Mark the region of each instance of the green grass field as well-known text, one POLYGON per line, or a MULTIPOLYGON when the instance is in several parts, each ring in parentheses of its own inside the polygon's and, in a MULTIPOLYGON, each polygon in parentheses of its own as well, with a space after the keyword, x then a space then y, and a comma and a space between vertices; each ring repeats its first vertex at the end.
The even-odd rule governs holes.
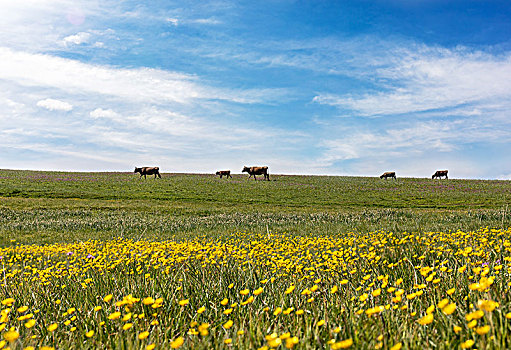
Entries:
POLYGON ((0 228, 2 235, 1 245, 7 245, 10 238, 24 242, 70 242, 91 237, 108 238, 115 236, 135 238, 165 238, 210 233, 214 234, 244 230, 260 233, 268 230, 301 234, 336 234, 350 231, 365 232, 379 229, 398 231, 471 230, 487 226, 504 228, 510 225, 511 214, 507 207, 511 200, 511 181, 439 180, 408 178, 395 180, 382 180, 378 178, 310 176, 272 176, 272 182, 248 180, 246 175, 235 175, 233 179, 220 179, 212 175, 164 174, 162 179, 140 179, 137 173, 74 173, 0 170, 0 228))
POLYGON ((507 348, 511 347, 511 299, 508 295, 511 269, 511 207, 511 181, 406 179, 384 181, 377 178, 272 175, 270 182, 248 180, 246 175, 227 180, 208 175, 188 174, 163 174, 163 179, 140 179, 133 173, 76 173, 0 170, 0 348, 23 349, 164 349, 175 348, 200 349, 222 348, 257 349, 397 349, 507 348))

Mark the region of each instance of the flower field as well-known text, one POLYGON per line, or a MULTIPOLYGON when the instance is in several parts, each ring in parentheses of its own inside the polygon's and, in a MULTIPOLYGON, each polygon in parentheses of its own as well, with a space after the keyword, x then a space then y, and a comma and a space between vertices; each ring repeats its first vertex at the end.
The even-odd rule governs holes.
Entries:
POLYGON ((14 349, 51 348, 188 349, 234 348, 355 349, 460 348, 464 349, 508 348, 511 343, 511 299, 509 295, 511 264, 511 230, 483 228, 472 232, 453 231, 412 233, 380 231, 361 233, 344 233, 311 237, 286 233, 258 233, 238 232, 214 237, 202 235, 187 239, 153 240, 114 239, 40 245, 11 243, 0 250, 1 307, 0 320, 1 347, 14 349))

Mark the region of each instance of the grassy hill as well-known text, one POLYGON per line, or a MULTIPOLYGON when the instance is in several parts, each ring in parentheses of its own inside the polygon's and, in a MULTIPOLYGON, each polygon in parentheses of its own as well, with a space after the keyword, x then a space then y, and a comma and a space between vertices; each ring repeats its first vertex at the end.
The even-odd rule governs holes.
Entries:
POLYGON ((290 231, 296 234, 329 234, 350 231, 396 230, 403 231, 474 229, 483 226, 508 227, 511 222, 508 205, 511 201, 511 181, 454 180, 434 180, 423 178, 401 178, 396 181, 364 177, 300 176, 271 175, 271 182, 247 180, 247 175, 234 175, 233 179, 223 179, 207 174, 164 174, 162 179, 140 179, 137 173, 82 173, 0 170, 0 230, 4 238, 0 245, 11 239, 40 242, 69 241, 94 237, 102 238, 114 236, 149 238, 243 230, 262 232, 267 230, 290 231))

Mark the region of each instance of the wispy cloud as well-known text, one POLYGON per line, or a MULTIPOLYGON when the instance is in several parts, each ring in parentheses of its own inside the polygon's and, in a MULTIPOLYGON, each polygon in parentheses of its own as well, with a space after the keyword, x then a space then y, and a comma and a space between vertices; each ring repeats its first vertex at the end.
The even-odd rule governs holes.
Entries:
POLYGON ((177 26, 179 23, 180 22, 178 18, 167 18, 166 21, 172 25, 177 26))
POLYGON ((0 79, 8 80, 24 86, 37 86, 60 89, 72 93, 80 93, 87 92, 113 96, 134 101, 158 103, 165 102, 188 103, 192 100, 199 99, 221 100, 242 103, 258 103, 274 101, 284 94, 285 90, 263 89, 231 90, 224 88, 216 88, 199 83, 197 77, 180 73, 148 68, 124 69, 88 64, 73 60, 48 55, 27 53, 0 47, 0 59, 3 63, 0 67, 0 79))
POLYGON ((314 101, 322 104, 326 104, 349 110, 361 116, 376 116, 422 112, 443 109, 445 114, 450 113, 444 109, 470 105, 477 110, 479 105, 501 103, 511 98, 511 54, 507 53, 499 55, 478 51, 473 51, 463 48, 451 50, 445 49, 421 47, 418 51, 403 50, 398 54, 392 56, 392 61, 388 63, 387 67, 379 69, 371 69, 375 75, 375 79, 382 82, 380 90, 373 93, 356 94, 356 93, 340 95, 332 93, 321 94, 314 97, 314 101))

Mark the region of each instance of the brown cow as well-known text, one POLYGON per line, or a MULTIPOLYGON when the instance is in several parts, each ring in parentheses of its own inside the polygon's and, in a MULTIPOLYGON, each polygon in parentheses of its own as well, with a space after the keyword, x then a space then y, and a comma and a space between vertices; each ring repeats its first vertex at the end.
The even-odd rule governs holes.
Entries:
POLYGON ((134 173, 140 173, 140 179, 143 175, 146 179, 146 175, 153 175, 153 173, 156 179, 157 175, 160 179, 161 177, 161 176, 159 172, 159 167, 145 167, 139 168, 135 167, 134 173))
POLYGON ((223 177, 221 176, 226 176, 228 178, 232 178, 231 173, 231 171, 229 170, 224 170, 222 171, 217 171, 216 174, 220 176, 221 179, 223 177))
POLYGON ((254 176, 254 180, 256 180, 256 175, 264 175, 264 179, 268 181, 270 181, 268 170, 268 168, 267 166, 259 167, 246 167, 245 165, 242 171, 242 172, 246 172, 249 174, 249 178, 252 176, 254 176))
POLYGON ((444 176, 445 176, 446 179, 448 179, 448 170, 438 170, 432 175, 432 179, 437 178, 441 179, 440 178, 444 176))
POLYGON ((386 178, 385 179, 389 178, 393 178, 397 180, 395 172, 387 172, 383 173, 380 177, 380 179, 386 178))

